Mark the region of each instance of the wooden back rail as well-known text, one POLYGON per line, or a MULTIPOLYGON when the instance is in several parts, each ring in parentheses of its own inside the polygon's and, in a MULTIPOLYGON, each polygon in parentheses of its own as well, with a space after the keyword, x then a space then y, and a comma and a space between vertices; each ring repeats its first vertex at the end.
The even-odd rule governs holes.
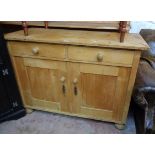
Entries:
MULTIPOLYGON (((22 21, 22 25, 24 30, 24 35, 27 36, 28 36, 28 25, 26 21, 22 21)), ((45 30, 46 29, 48 28, 48 21, 44 21, 45 30)))
POLYGON ((125 34, 127 31, 126 26, 127 28, 127 21, 120 21, 119 27, 120 35, 120 42, 124 42, 125 34))
MULTIPOLYGON (((120 38, 120 42, 124 42, 125 36, 126 31, 127 33, 127 21, 120 21, 119 26, 120 38)), ((28 25, 26 21, 23 21, 22 23, 24 31, 24 35, 27 36, 28 36, 28 25)), ((45 30, 46 29, 48 28, 48 21, 44 21, 45 30)))

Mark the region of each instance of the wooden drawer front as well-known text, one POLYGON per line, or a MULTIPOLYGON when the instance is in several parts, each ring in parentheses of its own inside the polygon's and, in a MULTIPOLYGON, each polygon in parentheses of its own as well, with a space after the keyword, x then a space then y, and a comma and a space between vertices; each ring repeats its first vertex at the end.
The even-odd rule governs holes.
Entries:
POLYGON ((81 47, 69 46, 68 51, 68 56, 70 60, 84 61, 107 64, 114 64, 122 66, 131 66, 132 64, 134 53, 134 51, 121 50, 115 49, 109 49, 97 48, 81 47))
POLYGON ((42 43, 33 43, 13 42, 9 42, 10 51, 11 55, 18 56, 27 57, 31 56, 29 57, 39 57, 37 58, 42 57, 49 58, 64 59, 66 54, 65 53, 65 46, 61 45, 44 44, 42 43))

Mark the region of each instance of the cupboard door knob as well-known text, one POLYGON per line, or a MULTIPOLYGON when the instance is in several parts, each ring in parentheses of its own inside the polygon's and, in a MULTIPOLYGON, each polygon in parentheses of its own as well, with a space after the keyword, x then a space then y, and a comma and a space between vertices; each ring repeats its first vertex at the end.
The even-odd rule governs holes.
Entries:
POLYGON ((102 61, 103 59, 103 54, 102 53, 98 53, 97 55, 97 59, 98 61, 102 61))
POLYGON ((65 85, 63 83, 62 87, 62 91, 65 96, 66 90, 65 85))
POLYGON ((65 82, 66 79, 63 75, 60 80, 61 82, 65 82))
POLYGON ((76 96, 78 94, 78 90, 76 86, 74 86, 74 95, 76 96))
POLYGON ((77 78, 76 77, 73 81, 73 84, 77 84, 78 82, 77 78))
POLYGON ((34 54, 38 54, 39 52, 39 48, 38 47, 34 47, 33 49, 32 47, 32 53, 34 54))

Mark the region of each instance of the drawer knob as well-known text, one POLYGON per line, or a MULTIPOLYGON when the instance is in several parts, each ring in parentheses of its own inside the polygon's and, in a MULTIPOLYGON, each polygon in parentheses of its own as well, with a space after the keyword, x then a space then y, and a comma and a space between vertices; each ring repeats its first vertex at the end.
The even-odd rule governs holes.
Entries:
POLYGON ((76 77, 73 81, 73 84, 77 84, 78 82, 77 78, 76 77))
POLYGON ((60 80, 61 82, 65 82, 66 79, 63 75, 60 80))
POLYGON ((39 49, 40 48, 36 47, 32 49, 32 53, 34 54, 38 54, 39 53, 39 49))
POLYGON ((98 61, 102 61, 103 59, 103 54, 102 53, 98 53, 97 55, 97 59, 98 61))

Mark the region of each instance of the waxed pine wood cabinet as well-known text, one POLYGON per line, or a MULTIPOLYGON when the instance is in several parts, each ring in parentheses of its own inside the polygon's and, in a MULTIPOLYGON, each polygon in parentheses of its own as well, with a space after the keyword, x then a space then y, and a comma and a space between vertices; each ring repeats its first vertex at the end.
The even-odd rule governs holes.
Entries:
POLYGON ((4 37, 8 40, 8 46, 11 59, 13 64, 21 95, 26 108, 35 109, 83 117, 107 121, 114 122, 120 125, 124 125, 126 120, 132 91, 137 69, 141 51, 148 48, 146 43, 141 38, 134 35, 128 36, 129 40, 127 43, 119 43, 115 33, 96 32, 92 34, 92 32, 72 30, 53 30, 29 29, 32 35, 27 37, 22 35, 21 31, 8 34, 4 37), (109 35, 116 42, 110 42, 106 40, 109 35), (100 41, 104 39, 104 43, 100 41))

